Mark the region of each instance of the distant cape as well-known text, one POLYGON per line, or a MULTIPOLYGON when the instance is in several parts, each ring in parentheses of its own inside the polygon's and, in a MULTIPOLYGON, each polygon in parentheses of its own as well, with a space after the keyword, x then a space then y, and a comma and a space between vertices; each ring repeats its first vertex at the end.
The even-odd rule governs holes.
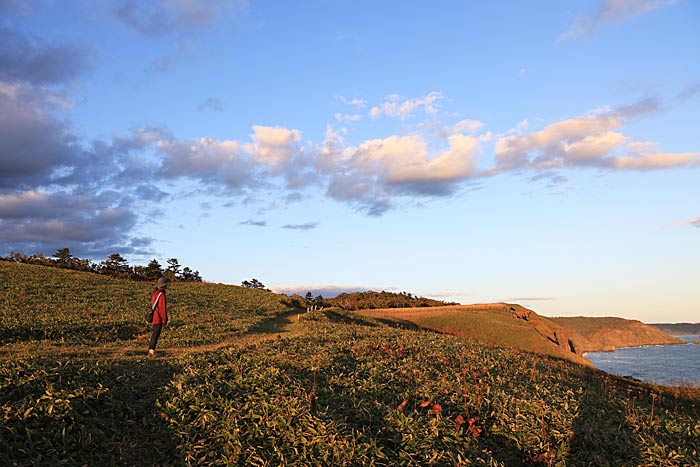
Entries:
POLYGON ((696 335, 700 335, 700 323, 655 323, 649 325, 659 329, 664 332, 673 336, 696 335))

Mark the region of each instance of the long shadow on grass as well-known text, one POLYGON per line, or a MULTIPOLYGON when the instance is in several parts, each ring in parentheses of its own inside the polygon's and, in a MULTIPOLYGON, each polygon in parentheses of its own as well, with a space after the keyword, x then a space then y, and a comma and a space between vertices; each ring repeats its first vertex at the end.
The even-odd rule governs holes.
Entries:
POLYGON ((398 328, 407 330, 418 331, 422 329, 419 326, 409 321, 403 320, 396 318, 392 319, 386 318, 374 318, 379 322, 393 328, 398 328))
POLYGON ((267 319, 259 324, 253 327, 249 332, 253 334, 277 334, 287 332, 289 331, 289 327, 299 320, 299 315, 305 312, 298 310, 292 310, 279 314, 272 318, 267 319))
POLYGON ((59 328, 48 328, 39 324, 26 324, 9 327, 0 327, 0 345, 23 342, 47 340, 71 344, 90 344, 97 341, 102 342, 108 342, 132 340, 142 331, 142 326, 129 322, 118 322, 97 324, 93 323, 64 325, 59 328))
POLYGON ((347 324, 351 325, 366 326, 372 327, 376 326, 374 323, 368 322, 366 318, 360 315, 356 315, 352 313, 344 312, 339 312, 331 310, 324 310, 323 313, 324 315, 330 322, 335 323, 347 324))
POLYGON ((571 442, 567 465, 588 466, 613 466, 638 465, 641 455, 640 446, 626 418, 626 408, 618 396, 611 395, 602 377, 590 382, 579 404, 579 415, 573 422, 573 438, 571 442))
POLYGON ((55 358, 36 357, 20 361, 14 370, 17 382, 0 396, 0 406, 20 410, 0 433, 0 443, 4 451, 0 459, 8 465, 125 465, 137 466, 160 465, 178 465, 176 445, 162 419, 157 404, 164 392, 164 388, 174 375, 176 368, 166 361, 157 359, 138 359, 111 361, 88 359, 72 359, 63 363, 55 358))

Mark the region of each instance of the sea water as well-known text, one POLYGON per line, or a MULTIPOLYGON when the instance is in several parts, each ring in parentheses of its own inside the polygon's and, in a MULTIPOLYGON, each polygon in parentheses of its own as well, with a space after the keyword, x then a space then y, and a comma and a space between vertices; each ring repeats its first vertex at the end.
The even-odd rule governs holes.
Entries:
POLYGON ((621 348, 611 352, 591 352, 583 355, 596 367, 608 373, 632 377, 646 382, 667 385, 691 385, 700 388, 700 345, 694 344, 695 340, 700 340, 700 336, 678 336, 688 344, 661 345, 621 348))

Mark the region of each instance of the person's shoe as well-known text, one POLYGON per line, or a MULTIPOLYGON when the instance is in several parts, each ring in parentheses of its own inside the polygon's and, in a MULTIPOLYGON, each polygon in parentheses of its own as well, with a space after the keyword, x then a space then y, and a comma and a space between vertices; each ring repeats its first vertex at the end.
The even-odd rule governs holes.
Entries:
POLYGON ((148 356, 155 356, 155 350, 153 349, 149 349, 148 352, 148 356))

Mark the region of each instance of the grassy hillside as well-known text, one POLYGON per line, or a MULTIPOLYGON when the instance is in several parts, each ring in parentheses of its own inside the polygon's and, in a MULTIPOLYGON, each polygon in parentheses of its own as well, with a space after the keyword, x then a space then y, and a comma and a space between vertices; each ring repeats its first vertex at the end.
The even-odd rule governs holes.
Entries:
POLYGON ((400 293, 368 291, 364 292, 342 293, 335 297, 323 300, 326 304, 346 310, 378 309, 385 308, 427 307, 453 305, 457 304, 412 295, 404 292, 400 293))
MULTIPOLYGON (((105 290, 121 290, 119 300, 110 301, 116 323, 128 321, 132 306, 139 307, 148 288, 138 284, 93 279, 92 275, 72 275, 60 270, 1 268, 0 279, 19 289, 0 297, 3 331, 17 329, 27 320, 14 316, 28 304, 55 311, 49 340, 26 343, 18 331, 0 347, 0 465, 74 465, 429 466, 501 466, 700 465, 700 389, 658 387, 604 374, 592 368, 561 359, 454 336, 387 326, 379 320, 333 310, 306 313, 301 320, 283 320, 296 331, 286 338, 252 338, 246 331, 274 327, 283 308, 278 295, 206 283, 199 289, 172 288, 173 307, 189 317, 188 335, 167 328, 162 336, 163 358, 144 358, 145 343, 137 337, 79 336, 75 330, 80 320, 75 318, 85 306, 99 307, 105 290), (71 290, 72 301, 58 306, 42 297, 66 296, 56 285, 71 290), (52 284, 51 293, 40 291, 34 283, 52 284), (199 333, 198 322, 212 335, 199 333), (192 346, 194 341, 220 345, 192 346)), ((143 311, 134 311, 136 327, 143 311)))
POLYGON ((405 309, 362 310, 360 314, 377 319, 385 323, 399 326, 429 329, 444 333, 473 338, 488 345, 504 346, 564 359, 583 364, 590 364, 568 346, 568 335, 562 340, 563 333, 560 326, 518 305, 496 303, 477 305, 462 305, 445 307, 405 309))
POLYGON ((680 339, 676 338, 655 327, 647 325, 639 321, 612 317, 599 318, 595 317, 564 317, 551 319, 562 326, 575 330, 589 342, 583 346, 582 351, 605 351, 617 348, 645 345, 664 344, 685 343, 680 339))
MULTIPOLYGON (((95 274, 0 261, 0 344, 38 340, 45 340, 57 344, 84 344, 127 343, 149 332, 149 326, 142 318, 150 306, 150 294, 153 289, 152 284, 112 278, 95 274)), ((179 346, 210 343, 243 333, 270 317, 290 308, 282 302, 286 297, 259 290, 227 285, 177 282, 168 289, 167 296, 170 321, 167 331, 170 345, 179 346)))

